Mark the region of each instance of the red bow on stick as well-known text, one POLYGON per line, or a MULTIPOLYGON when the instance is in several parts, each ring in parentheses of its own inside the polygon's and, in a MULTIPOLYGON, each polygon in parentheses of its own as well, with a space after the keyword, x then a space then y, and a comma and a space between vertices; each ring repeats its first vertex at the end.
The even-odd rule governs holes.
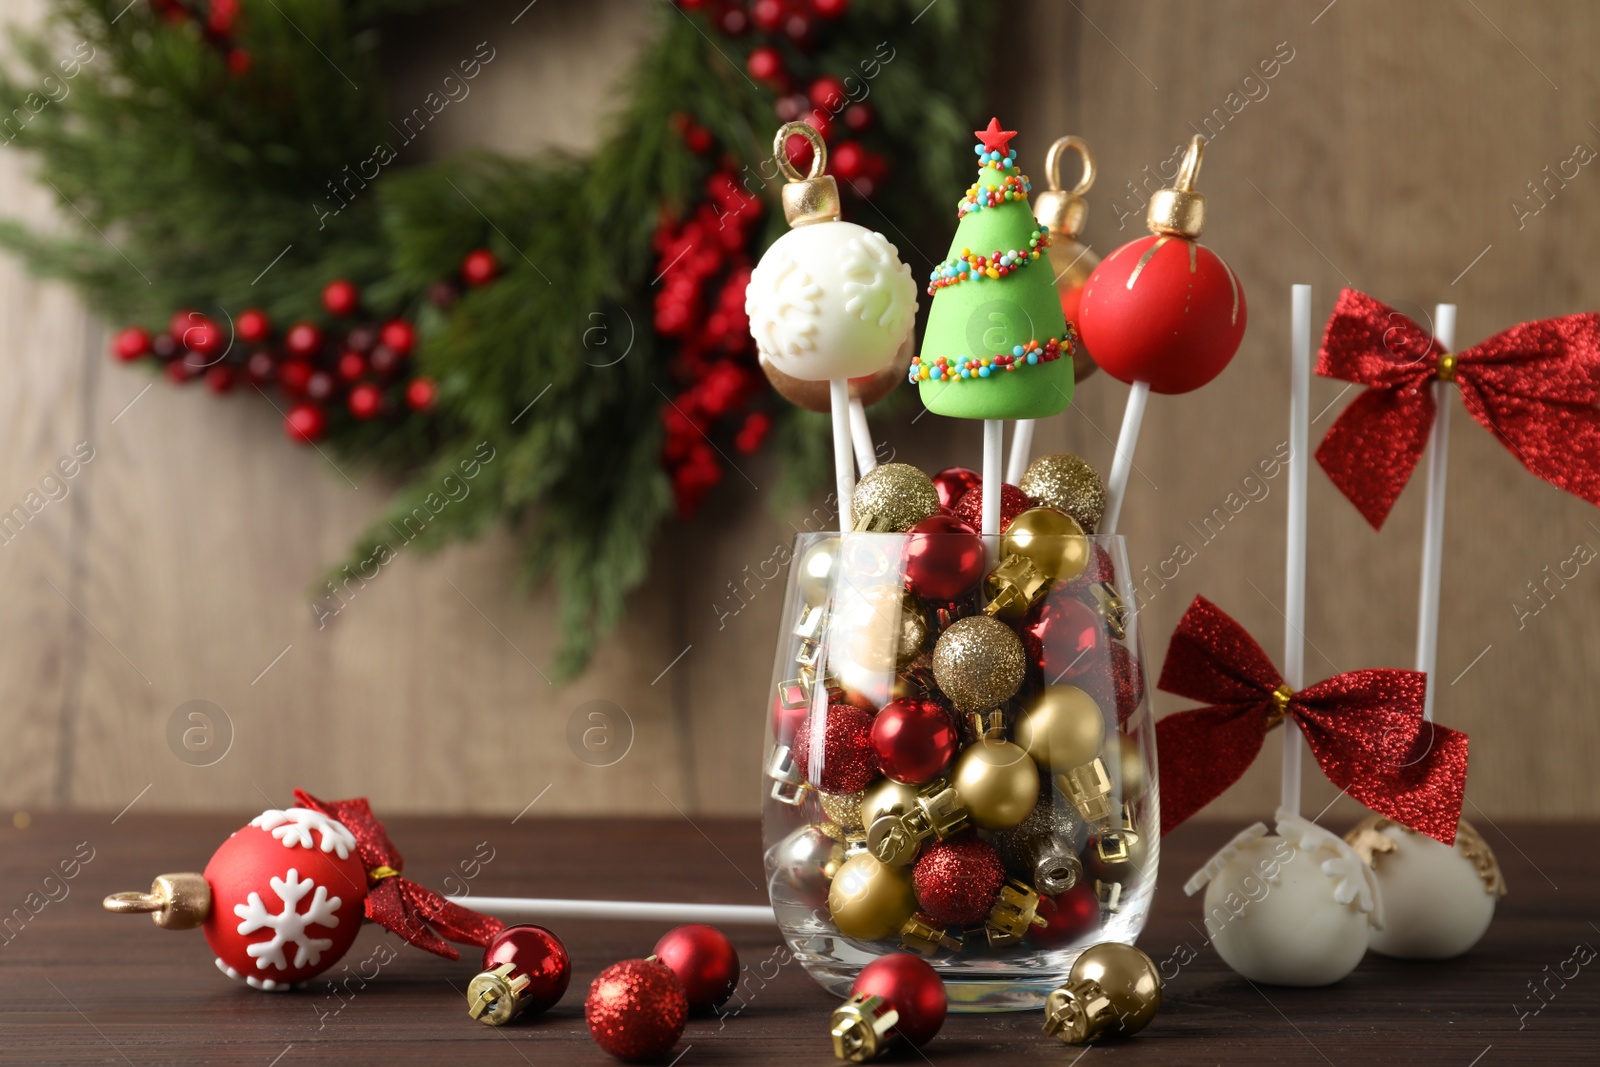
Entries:
POLYGON ((1159 682, 1160 689, 1210 705, 1169 715, 1156 722, 1163 835, 1186 820, 1239 779, 1258 755, 1267 732, 1288 716, 1298 724, 1315 759, 1329 780, 1369 808, 1449 845, 1454 841, 1464 794, 1467 765, 1468 735, 1423 720, 1426 674, 1407 670, 1375 669, 1346 672, 1297 692, 1290 690, 1260 646, 1232 619, 1203 597, 1197 597, 1174 632, 1159 682))
POLYGON ((1337 419, 1315 454, 1331 480, 1373 526, 1379 529, 1421 458, 1436 409, 1431 381, 1455 380, 1467 411, 1540 478, 1593 503, 1600 503, 1600 315, 1585 313, 1521 324, 1452 356, 1407 316, 1356 290, 1344 289, 1327 326, 1316 371, 1321 375, 1369 386, 1337 419))
POLYGON ((365 903, 366 916, 413 945, 454 961, 460 954, 445 941, 484 946, 505 927, 501 921, 451 903, 441 895, 399 875, 404 862, 365 798, 329 802, 320 800, 299 789, 294 794, 300 806, 317 811, 340 822, 351 832, 368 875, 369 889, 365 903))

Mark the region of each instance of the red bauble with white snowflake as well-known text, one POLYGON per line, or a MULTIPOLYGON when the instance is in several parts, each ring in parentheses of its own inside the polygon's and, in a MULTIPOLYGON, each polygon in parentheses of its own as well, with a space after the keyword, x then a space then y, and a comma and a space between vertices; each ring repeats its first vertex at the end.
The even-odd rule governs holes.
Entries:
POLYGON ((211 892, 211 909, 202 929, 221 971, 258 989, 279 990, 310 979, 335 965, 352 944, 362 923, 368 880, 351 831, 334 819, 308 808, 269 810, 229 837, 212 857, 203 874, 211 892))

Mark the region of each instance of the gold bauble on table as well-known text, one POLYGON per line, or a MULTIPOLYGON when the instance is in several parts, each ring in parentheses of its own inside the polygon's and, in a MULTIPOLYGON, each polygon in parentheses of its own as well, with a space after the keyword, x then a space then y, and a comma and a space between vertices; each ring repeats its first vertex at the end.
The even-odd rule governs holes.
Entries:
POLYGON ((1105 716, 1093 698, 1080 688, 1069 685, 1048 685, 1030 699, 1018 719, 1014 735, 1017 743, 1022 746, 1039 766, 1047 770, 1066 771, 1089 762, 1099 755, 1106 736, 1105 716))
POLYGON ((1026 819, 1033 810, 1039 797, 1040 784, 1036 766, 1023 749, 1013 743, 995 738, 984 738, 966 748, 957 759, 949 779, 973 825, 986 830, 1000 830, 1017 825, 1026 819))
POLYGON ((987 710, 1009 700, 1021 686, 1025 674, 1026 658, 1022 644, 1010 627, 998 620, 987 616, 970 616, 953 622, 939 638, 933 653, 933 672, 940 690, 963 712, 987 710))
POLYGON ((826 605, 829 596, 832 580, 838 565, 840 542, 839 537, 829 537, 815 543, 805 551, 795 565, 799 568, 796 587, 804 604, 808 606, 826 605))
POLYGON ((1069 581, 1079 576, 1086 568, 1089 558, 1089 544, 1082 526, 1071 516, 1052 507, 1035 507, 1018 514, 1001 538, 1001 558, 1019 554, 1029 559, 1048 580, 1069 581))
MULTIPOLYGON (((863 406, 870 407, 881 400, 907 379, 907 372, 915 348, 912 330, 889 364, 872 375, 848 379, 851 399, 859 399, 863 406)), ((796 378, 775 368, 765 359, 759 359, 761 369, 776 392, 785 399, 799 407, 814 412, 826 414, 831 411, 830 385, 827 379, 812 381, 796 378)))
POLYGON ((1031 463, 1018 484, 1023 493, 1041 504, 1054 508, 1074 518, 1085 532, 1094 533, 1103 517, 1106 505, 1106 489, 1097 471, 1082 458, 1067 453, 1040 456, 1031 463))
POLYGON ((938 494, 929 476, 913 465, 902 463, 886 463, 869 472, 858 481, 851 499, 851 512, 854 517, 856 529, 877 532, 902 532, 940 510, 938 494))
POLYGON ((1161 1007, 1161 980, 1152 959, 1134 946, 1110 942, 1089 947, 1080 955, 1070 971, 1067 984, 1048 995, 1045 1006, 1044 1031, 1071 1045, 1108 1037, 1129 1036, 1145 1027, 1161 1007))
POLYGON ((844 936, 868 941, 881 940, 896 935, 917 908, 910 869, 883 864, 868 852, 859 852, 847 859, 833 878, 828 897, 829 911, 835 925, 844 936))

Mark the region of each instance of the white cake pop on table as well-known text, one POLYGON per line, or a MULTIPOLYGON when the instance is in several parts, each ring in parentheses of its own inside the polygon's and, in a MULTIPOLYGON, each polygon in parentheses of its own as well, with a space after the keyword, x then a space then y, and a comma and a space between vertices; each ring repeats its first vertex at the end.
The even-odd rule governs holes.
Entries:
POLYGON ((1471 824, 1461 819, 1453 847, 1384 817, 1372 814, 1345 835, 1345 839, 1373 870, 1385 905, 1385 927, 1371 935, 1371 949, 1385 956, 1409 959, 1451 959, 1468 951, 1480 940, 1492 920, 1497 900, 1506 894, 1505 883, 1492 850, 1471 824))
POLYGON ((1261 983, 1290 986, 1323 986, 1339 981, 1353 970, 1367 950, 1371 928, 1384 924, 1379 889, 1373 872, 1344 840, 1281 807, 1276 814, 1276 836, 1259 822, 1240 833, 1184 885, 1189 896, 1205 888, 1204 907, 1207 933, 1224 962, 1245 978, 1261 983))

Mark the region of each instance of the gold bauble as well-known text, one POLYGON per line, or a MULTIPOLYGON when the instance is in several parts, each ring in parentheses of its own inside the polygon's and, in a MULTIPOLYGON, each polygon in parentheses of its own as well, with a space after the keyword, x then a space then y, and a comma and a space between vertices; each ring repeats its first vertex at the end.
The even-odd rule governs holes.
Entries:
POLYGON ((1041 504, 1054 508, 1074 518, 1085 532, 1094 534, 1103 516, 1106 505, 1106 489, 1097 471, 1082 458, 1066 453, 1040 456, 1031 463, 1018 484, 1022 492, 1041 504))
POLYGON ((860 813, 863 824, 869 827, 879 818, 886 816, 901 816, 915 809, 919 786, 898 782, 892 779, 884 778, 863 790, 860 813))
POLYGON ((819 790, 818 794, 821 806, 827 818, 841 830, 847 833, 861 831, 863 827, 862 806, 865 790, 847 794, 829 794, 819 790))
POLYGON ((914 913, 917 906, 909 868, 886 866, 868 852, 860 852, 848 858, 835 875, 830 887, 828 901, 831 918, 842 935, 859 940, 874 941, 893 937, 914 913))
POLYGON ((1021 686, 1025 674, 1026 658, 1022 644, 1010 627, 995 618, 979 615, 961 619, 951 624, 939 638, 933 654, 933 671, 937 685, 960 712, 987 710, 1009 700, 1021 686))
POLYGON ((1071 685, 1048 685, 1032 697, 1017 720, 1014 737, 1042 769, 1063 772, 1089 762, 1099 755, 1106 738, 1105 717, 1096 702, 1083 690, 1071 685))
POLYGON ((1089 544, 1082 526, 1071 516, 1052 507, 1034 507, 1019 514, 1006 529, 1001 538, 1000 558, 1016 555, 1026 556, 1048 580, 1071 581, 1083 572, 1089 560, 1089 544))
POLYGON ((832 640, 841 643, 850 658, 868 671, 891 672, 909 664, 921 654, 928 632, 927 619, 918 601, 898 585, 871 587, 848 601, 833 623, 832 640))
POLYGON ((1000 830, 1020 824, 1032 812, 1039 797, 1040 783, 1036 766, 1023 749, 1008 741, 986 738, 967 747, 956 760, 950 780, 973 824, 985 830, 1000 830))
MULTIPOLYGON (((908 333, 907 338, 890 363, 874 374, 849 379, 850 396, 870 408, 907 379, 907 372, 914 350, 914 334, 908 333)), ((831 411, 830 385, 828 380, 809 381, 796 378, 777 369, 764 359, 759 359, 760 366, 775 391, 786 400, 806 410, 825 414, 831 411)))
POLYGON ((1134 801, 1144 794, 1147 782, 1147 773, 1139 745, 1127 734, 1117 737, 1118 756, 1120 761, 1122 780, 1122 796, 1125 801, 1134 801))
POLYGON ((795 583, 802 602, 805 606, 825 605, 829 597, 833 576, 837 567, 840 548, 840 537, 830 536, 814 543, 803 553, 796 565, 798 569, 795 583))
POLYGON ((852 495, 851 509, 857 529, 868 529, 874 532, 902 532, 940 510, 938 494, 929 476, 913 465, 902 463, 886 463, 869 472, 859 480, 852 495))
POLYGON ((1144 1028, 1158 1011, 1161 1001, 1161 982, 1154 962, 1144 953, 1133 946, 1109 941, 1086 949, 1072 966, 1067 985, 1050 994, 1046 1002, 1046 1031, 1070 1043, 1089 1042, 1101 1037, 1128 1036, 1144 1028))

